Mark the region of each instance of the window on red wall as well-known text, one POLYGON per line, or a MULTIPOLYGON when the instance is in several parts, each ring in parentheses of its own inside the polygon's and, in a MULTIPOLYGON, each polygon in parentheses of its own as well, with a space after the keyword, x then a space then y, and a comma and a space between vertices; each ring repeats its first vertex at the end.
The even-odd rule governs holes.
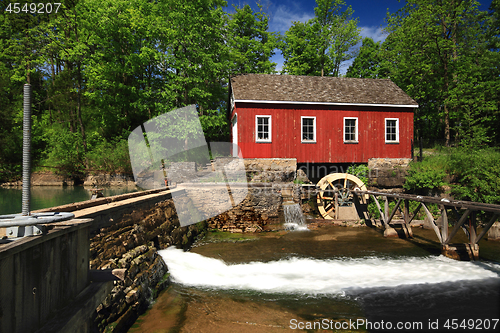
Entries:
POLYGON ((397 118, 385 118, 385 142, 388 143, 399 143, 399 119, 397 118))
POLYGON ((304 143, 315 143, 316 141, 316 117, 303 117, 305 116, 301 117, 301 142, 304 143))
POLYGON ((344 117, 344 143, 357 143, 358 141, 358 118, 354 117, 344 117))
POLYGON ((271 142, 272 135, 271 131, 272 127, 271 120, 271 116, 269 115, 257 115, 256 118, 256 142, 271 142))

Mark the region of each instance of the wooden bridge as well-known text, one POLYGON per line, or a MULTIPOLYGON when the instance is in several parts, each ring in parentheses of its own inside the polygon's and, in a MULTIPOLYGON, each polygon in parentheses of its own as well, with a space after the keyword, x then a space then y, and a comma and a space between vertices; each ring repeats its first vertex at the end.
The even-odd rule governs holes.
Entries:
POLYGON ((487 233, 497 220, 500 214, 500 205, 467 201, 463 201, 425 196, 406 194, 387 193, 356 189, 351 192, 359 198, 368 195, 372 197, 377 207, 380 214, 380 219, 385 228, 384 235, 388 237, 399 235, 394 228, 393 219, 398 211, 403 218, 402 221, 398 221, 406 237, 412 237, 413 235, 410 223, 417 215, 421 209, 423 209, 441 245, 442 253, 451 258, 476 260, 479 255, 479 242, 487 233), (469 243, 463 244, 451 244, 453 237, 458 233, 459 229, 463 230, 469 239, 469 243), (478 223, 477 216, 479 212, 484 212, 489 215, 489 219, 478 235, 478 223), (435 204, 439 206, 440 215, 436 220, 428 207, 429 204, 435 204), (418 202, 418 206, 411 213, 410 204, 411 201, 418 202), (389 204, 390 199, 396 202, 394 208, 390 209, 389 204), (455 221, 453 227, 450 232, 449 225, 451 219, 455 221), (376 197, 383 198, 383 208, 376 197), (450 213, 454 216, 450 219, 449 216, 450 213))

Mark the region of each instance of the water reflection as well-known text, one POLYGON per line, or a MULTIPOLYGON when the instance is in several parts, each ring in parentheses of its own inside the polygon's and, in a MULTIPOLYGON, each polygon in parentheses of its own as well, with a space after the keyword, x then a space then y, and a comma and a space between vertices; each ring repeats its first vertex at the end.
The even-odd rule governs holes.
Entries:
MULTIPOLYGON (((90 188, 81 186, 31 186, 31 192, 30 211, 41 209, 48 208, 66 204, 88 200, 91 198, 90 188)), ((22 206, 22 191, 21 187, 0 187, 0 215, 20 213, 22 206)), ((139 188, 132 186, 127 187, 110 187, 104 188, 103 192, 104 196, 110 196, 139 191, 139 188)))

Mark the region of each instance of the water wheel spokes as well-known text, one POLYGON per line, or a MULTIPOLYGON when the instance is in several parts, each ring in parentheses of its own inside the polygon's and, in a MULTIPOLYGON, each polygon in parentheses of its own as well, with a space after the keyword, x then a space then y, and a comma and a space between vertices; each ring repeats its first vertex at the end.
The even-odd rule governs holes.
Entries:
MULTIPOLYGON (((338 218, 339 207, 348 206, 353 205, 354 195, 352 191, 357 188, 362 190, 366 190, 366 187, 360 179, 350 174, 344 173, 335 173, 324 177, 316 184, 319 188, 319 192, 317 196, 317 204, 320 214, 326 219, 334 219, 338 218)), ((363 195, 361 200, 366 200, 363 195)))

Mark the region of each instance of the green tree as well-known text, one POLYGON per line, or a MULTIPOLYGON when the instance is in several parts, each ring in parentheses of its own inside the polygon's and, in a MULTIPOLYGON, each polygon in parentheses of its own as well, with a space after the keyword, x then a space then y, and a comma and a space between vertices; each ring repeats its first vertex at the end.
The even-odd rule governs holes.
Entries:
POLYGON ((367 37, 364 38, 358 54, 352 64, 347 70, 346 77, 359 78, 370 78, 374 79, 381 78, 387 78, 389 73, 387 68, 385 68, 380 49, 380 42, 375 43, 372 38, 367 37))
POLYGON ((358 19, 352 19, 353 10, 350 6, 343 10, 346 3, 342 0, 316 0, 317 6, 315 10, 315 17, 305 23, 294 22, 290 29, 286 32, 280 47, 284 57, 283 72, 296 75, 320 75, 339 76, 341 63, 352 58, 354 54, 351 50, 353 46, 357 44, 361 38, 357 27, 358 19))
POLYGON ((311 23, 293 22, 292 26, 285 32, 285 36, 280 44, 280 48, 284 58, 283 68, 282 73, 286 73, 292 75, 320 75, 320 71, 321 65, 316 46, 316 36, 313 32, 311 23))
POLYGON ((420 108, 416 118, 419 127, 438 125, 443 134, 445 145, 449 146, 453 138, 453 130, 458 140, 462 135, 467 118, 476 120, 483 112, 492 113, 494 107, 490 100, 484 98, 488 84, 484 84, 484 65, 486 50, 484 27, 484 13, 479 12, 477 2, 472 0, 441 1, 431 0, 412 0, 407 2, 403 9, 388 19, 390 34, 384 43, 385 55, 390 58, 390 77, 412 97, 419 102, 420 108))
POLYGON ((227 29, 227 44, 229 51, 230 70, 232 74, 257 73, 263 73, 270 74, 275 73, 276 63, 271 62, 270 59, 275 53, 275 49, 277 45, 278 37, 276 34, 268 31, 269 25, 269 15, 263 12, 262 5, 258 4, 259 12, 254 13, 249 5, 245 5, 242 9, 234 6, 235 12, 229 15, 229 19, 227 29))

